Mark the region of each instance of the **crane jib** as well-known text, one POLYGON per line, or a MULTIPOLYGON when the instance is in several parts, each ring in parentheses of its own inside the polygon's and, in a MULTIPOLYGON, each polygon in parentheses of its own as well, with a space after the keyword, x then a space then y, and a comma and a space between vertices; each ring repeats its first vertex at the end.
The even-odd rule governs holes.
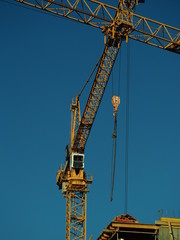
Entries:
MULTIPOLYGON (((50 0, 14 0, 20 3, 35 9, 58 17, 62 17, 100 29, 104 35, 106 41, 105 46, 91 90, 82 118, 79 122, 78 127, 74 126, 73 138, 71 149, 67 148, 66 160, 64 168, 61 167, 57 174, 56 184, 58 185, 66 199, 66 239, 86 239, 86 213, 87 197, 86 195, 89 190, 89 186, 92 182, 92 176, 89 178, 87 174, 83 171, 84 165, 84 149, 92 127, 105 90, 120 47, 121 41, 129 38, 146 44, 158 48, 180 54, 180 29, 165 24, 134 13, 134 8, 137 3, 144 3, 146 0, 118 0, 118 6, 112 6, 117 1, 112 1, 111 5, 95 0, 58 0, 54 1, 50 0)), ((77 110, 77 118, 80 119, 80 115, 77 110)), ((116 136, 116 130, 115 132, 114 136, 116 136)))
POLYGON ((85 109, 76 135, 72 149, 77 152, 84 152, 85 146, 90 133, 90 131, 94 121, 100 104, 106 87, 115 61, 118 53, 119 47, 115 45, 114 47, 113 42, 111 38, 109 37, 105 46, 100 62, 95 78, 93 83, 85 109), (104 68, 106 68, 106 71, 104 71, 104 68))

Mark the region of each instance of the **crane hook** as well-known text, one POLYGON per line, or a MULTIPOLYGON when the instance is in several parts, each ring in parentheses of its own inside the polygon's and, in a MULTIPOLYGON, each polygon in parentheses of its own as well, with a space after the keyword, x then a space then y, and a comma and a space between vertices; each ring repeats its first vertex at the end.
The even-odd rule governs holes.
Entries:
POLYGON ((120 104, 120 97, 118 96, 112 96, 112 100, 113 110, 113 116, 116 117, 119 104, 120 104))
POLYGON ((113 113, 114 119, 114 130, 112 136, 113 140, 112 147, 112 158, 111 175, 111 194, 110 199, 112 202, 113 198, 114 181, 115 175, 115 171, 116 155, 116 146, 117 130, 117 113, 118 107, 120 103, 120 97, 118 96, 112 96, 113 113))

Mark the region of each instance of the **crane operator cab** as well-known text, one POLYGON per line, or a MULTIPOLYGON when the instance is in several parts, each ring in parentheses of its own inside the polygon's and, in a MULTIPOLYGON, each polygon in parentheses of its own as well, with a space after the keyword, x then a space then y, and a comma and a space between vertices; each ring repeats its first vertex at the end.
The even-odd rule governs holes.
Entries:
POLYGON ((73 168, 76 170, 84 169, 84 154, 78 153, 72 153, 70 159, 70 170, 73 168))

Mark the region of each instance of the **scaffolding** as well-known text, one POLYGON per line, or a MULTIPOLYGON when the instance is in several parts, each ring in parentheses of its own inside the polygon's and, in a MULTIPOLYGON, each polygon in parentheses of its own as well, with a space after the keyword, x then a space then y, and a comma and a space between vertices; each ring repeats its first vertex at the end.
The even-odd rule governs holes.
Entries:
POLYGON ((158 239, 156 238, 158 233, 159 227, 153 224, 142 224, 140 223, 130 215, 126 214, 127 215, 122 215, 119 217, 115 217, 111 223, 106 227, 105 228, 98 238, 98 240, 136 240, 134 239, 143 240, 154 240, 158 239))

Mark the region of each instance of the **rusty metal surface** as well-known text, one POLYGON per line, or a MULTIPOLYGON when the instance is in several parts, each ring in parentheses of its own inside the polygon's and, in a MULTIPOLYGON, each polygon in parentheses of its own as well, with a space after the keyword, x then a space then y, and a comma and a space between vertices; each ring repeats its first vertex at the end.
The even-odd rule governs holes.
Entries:
POLYGON ((98 240, 112 240, 121 239, 136 240, 134 239, 143 240, 155 240, 159 229, 159 227, 154 224, 145 224, 139 223, 136 219, 131 216, 126 214, 127 215, 123 215, 115 217, 111 223, 106 227, 105 228, 98 238, 98 240))

